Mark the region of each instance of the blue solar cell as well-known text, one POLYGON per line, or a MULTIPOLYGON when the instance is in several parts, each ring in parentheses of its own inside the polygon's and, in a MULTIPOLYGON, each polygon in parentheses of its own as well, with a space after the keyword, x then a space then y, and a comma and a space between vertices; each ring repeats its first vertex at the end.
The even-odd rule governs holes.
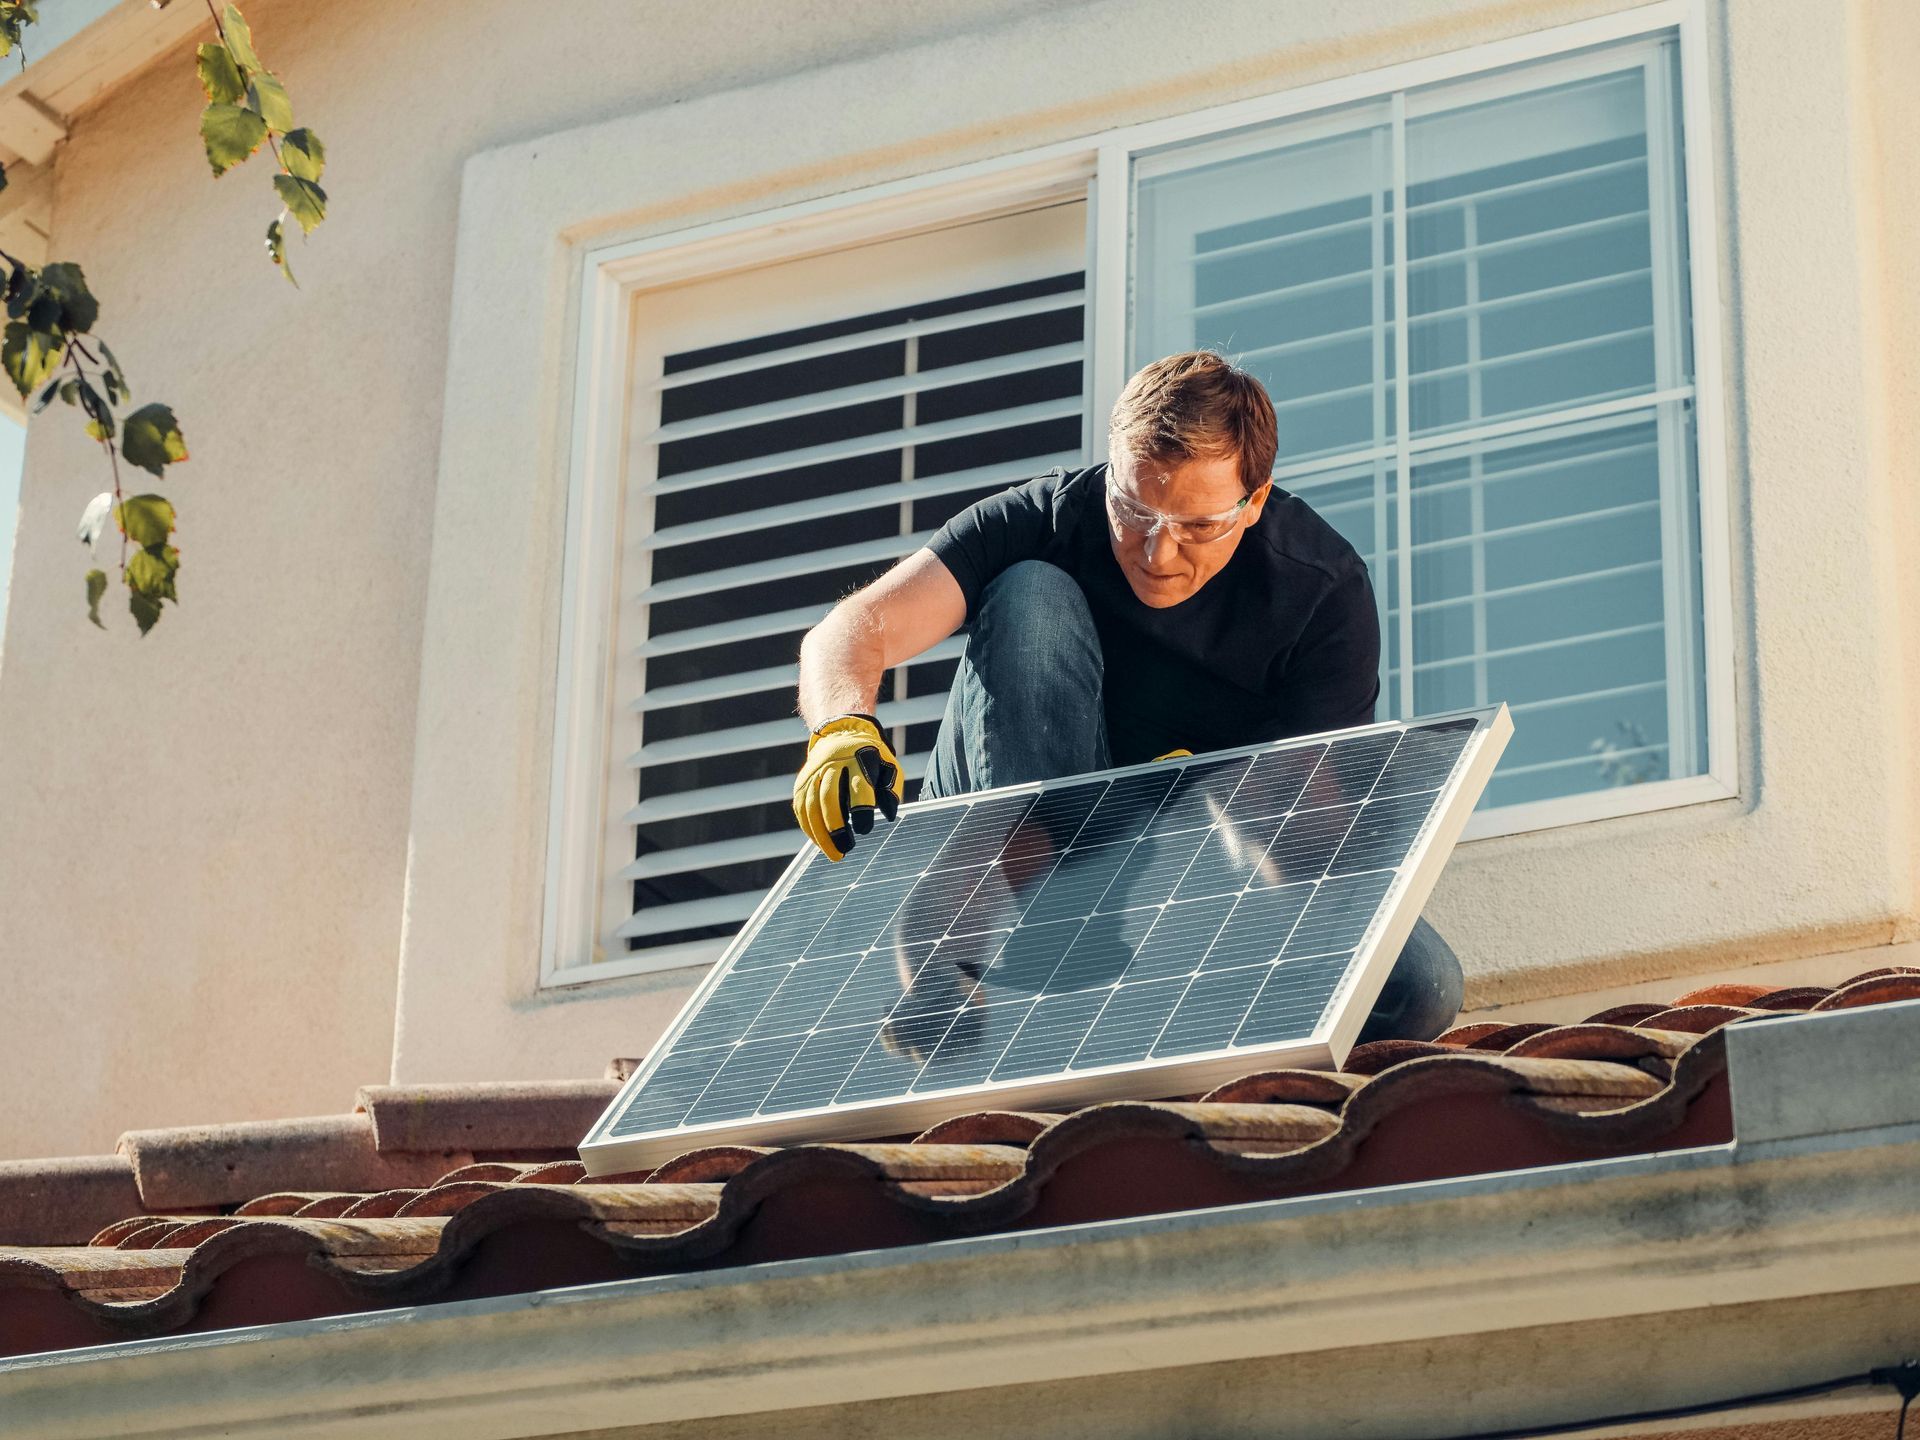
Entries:
POLYGON ((1185 978, 1120 986, 1110 991, 1109 998, 1067 1068, 1075 1070, 1133 1062, 1146 1058, 1188 984, 1185 978))
POLYGON ((880 1030, 878 1024, 836 1029, 820 1029, 808 1035, 796 1055, 761 1103, 760 1113, 777 1114, 810 1109, 830 1104, 880 1030))
POLYGON ((1188 902, 1176 902, 1158 910, 1151 930, 1135 951, 1122 978, 1133 982, 1193 974, 1210 949, 1222 924, 1238 900, 1237 894, 1226 894, 1188 902))
POLYGON ((914 1094, 974 1085, 984 1082, 1035 1003, 1030 999, 997 1004, 976 1005, 962 1009, 912 1086, 914 1094))
POLYGON ((1095 907, 1095 911, 1108 911, 1163 904, 1169 900, 1209 834, 1205 829, 1169 834, 1150 834, 1135 843, 1095 907))
POLYGON ((1074 846, 1095 846, 1136 839, 1145 832, 1178 779, 1177 767, 1164 767, 1123 775, 1114 779, 1075 837, 1074 846))
POLYGON ((1024 1079, 1062 1070, 1078 1049, 1108 996, 1104 989, 1044 997, 1035 1004, 989 1077, 995 1081, 1024 1079))

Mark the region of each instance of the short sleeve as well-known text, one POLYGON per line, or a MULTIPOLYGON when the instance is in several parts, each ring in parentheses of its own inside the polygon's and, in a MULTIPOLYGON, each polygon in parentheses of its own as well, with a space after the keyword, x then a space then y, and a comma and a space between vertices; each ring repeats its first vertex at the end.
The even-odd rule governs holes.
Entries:
POLYGON ((1274 681, 1274 695, 1287 717, 1285 733, 1299 735, 1374 723, 1379 693, 1380 629, 1375 596, 1364 564, 1356 563, 1325 592, 1274 681))
POLYGON ((949 519, 926 543, 954 577, 965 597, 969 621, 974 617, 980 596, 991 581, 1018 561, 1042 558, 1054 536, 1054 496, 1065 472, 1056 470, 982 499, 949 519))

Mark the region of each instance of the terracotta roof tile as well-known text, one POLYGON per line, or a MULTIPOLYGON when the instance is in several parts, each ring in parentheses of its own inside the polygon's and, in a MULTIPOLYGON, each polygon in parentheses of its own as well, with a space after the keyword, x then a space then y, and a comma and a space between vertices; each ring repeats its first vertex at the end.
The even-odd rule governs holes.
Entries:
POLYGON ((472 1161, 472 1154, 446 1146, 430 1152, 382 1152, 376 1149, 373 1122, 364 1113, 304 1119, 127 1132, 117 1148, 131 1163, 141 1202, 147 1206, 238 1203, 265 1191, 281 1189, 297 1176, 300 1188, 361 1191, 430 1183, 447 1170, 472 1161))
POLYGON ((614 1091, 613 1083, 366 1089, 348 1117, 129 1135, 119 1157, 0 1166, 0 1254, 0 1355, 54 1349, 135 1335, 204 1330, 653 1274, 1456 1176, 1718 1142, 1732 1138, 1722 1027, 1784 1010, 1874 1003, 1920 995, 1920 971, 1862 975, 1836 988, 1711 987, 1670 1006, 1622 1006, 1574 1024, 1466 1025, 1433 1042, 1386 1042, 1355 1048, 1345 1071, 1272 1070, 1252 1073, 1195 1098, 1097 1104, 1064 1115, 988 1110, 952 1117, 915 1137, 780 1148, 725 1144, 689 1150, 649 1173, 589 1180, 577 1160, 534 1163, 574 1145, 614 1091), (93 1205, 50 1213, 70 1193, 93 1205))
POLYGON ((375 1148, 381 1152, 493 1152, 552 1148, 554 1136, 584 1134, 618 1092, 619 1083, 612 1080, 493 1084, 451 1084, 362 1087, 355 1108, 366 1114, 372 1125, 375 1148))
POLYGON ((39 1161, 0 1161, 0 1243, 42 1245, 77 1239, 145 1207, 130 1163, 120 1155, 39 1161))

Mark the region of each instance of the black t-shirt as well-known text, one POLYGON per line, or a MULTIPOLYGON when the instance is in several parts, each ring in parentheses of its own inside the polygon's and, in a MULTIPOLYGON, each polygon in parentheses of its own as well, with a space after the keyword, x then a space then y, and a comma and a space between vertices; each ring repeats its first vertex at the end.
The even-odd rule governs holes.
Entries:
POLYGON ((1275 487, 1257 523, 1247 528, 1228 564, 1184 602, 1157 610, 1138 601, 1111 550, 1104 496, 1106 464, 1070 471, 1059 468, 976 503, 947 522, 927 543, 961 586, 972 621, 985 585, 1013 564, 1030 559, 1048 562, 1075 578, 1087 599, 1105 656, 1105 705, 1111 758, 1116 765, 1139 763, 1176 748, 1202 752, 1372 722, 1378 693, 1379 621, 1367 568, 1348 542, 1301 499, 1275 487))

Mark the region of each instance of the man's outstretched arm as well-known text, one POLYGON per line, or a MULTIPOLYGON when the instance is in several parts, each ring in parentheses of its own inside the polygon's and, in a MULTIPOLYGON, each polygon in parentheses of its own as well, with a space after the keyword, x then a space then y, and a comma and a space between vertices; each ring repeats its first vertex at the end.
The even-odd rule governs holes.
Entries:
POLYGON ((856 835, 870 832, 876 809, 891 820, 900 799, 900 767, 874 716, 880 681, 886 670, 919 654, 956 631, 967 615, 964 593, 942 561, 925 548, 904 559, 871 584, 843 600, 803 641, 800 658, 799 709, 810 731, 808 756, 795 782, 792 807, 801 829, 831 860, 840 860, 852 846, 856 835))
POLYGON ((873 714, 882 677, 888 669, 907 661, 954 633, 966 619, 966 599, 957 581, 932 551, 924 548, 909 555, 864 588, 846 597, 804 637, 800 652, 798 710, 811 730, 837 714, 873 714))

